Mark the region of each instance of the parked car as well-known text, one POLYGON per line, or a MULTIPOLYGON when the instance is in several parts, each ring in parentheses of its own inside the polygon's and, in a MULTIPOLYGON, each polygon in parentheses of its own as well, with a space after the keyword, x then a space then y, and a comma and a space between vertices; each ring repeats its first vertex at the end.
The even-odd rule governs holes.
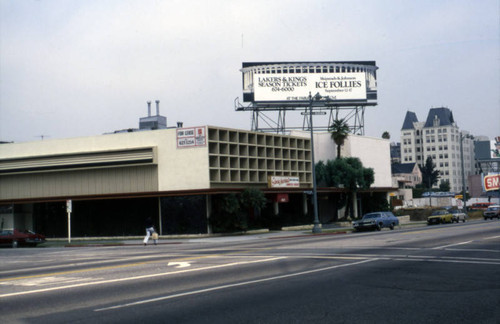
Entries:
POLYGON ((428 225, 449 223, 453 222, 453 214, 450 212, 446 210, 435 210, 427 219, 427 221, 428 225))
POLYGON ((35 246, 45 242, 45 236, 41 234, 38 234, 28 230, 22 231, 15 229, 8 230, 4 230, 0 231, 0 245, 5 246, 10 246, 14 248, 21 246, 35 246))
POLYGON ((493 206, 489 206, 483 213, 483 216, 486 221, 488 218, 491 219, 495 218, 500 219, 500 205, 491 205, 493 206))
POLYGON ((458 209, 453 209, 449 211, 451 212, 453 217, 453 221, 457 222, 457 223, 461 221, 464 222, 465 222, 468 217, 468 215, 467 214, 462 211, 464 210, 458 209))
POLYGON ((492 203, 474 203, 470 208, 470 209, 475 210, 485 210, 490 206, 495 204, 492 203))
POLYGON ((360 231, 366 229, 373 229, 380 230, 385 227, 389 228, 393 230, 395 226, 399 225, 399 219, 394 216, 392 212, 373 212, 364 215, 361 220, 353 221, 352 225, 356 231, 360 231))

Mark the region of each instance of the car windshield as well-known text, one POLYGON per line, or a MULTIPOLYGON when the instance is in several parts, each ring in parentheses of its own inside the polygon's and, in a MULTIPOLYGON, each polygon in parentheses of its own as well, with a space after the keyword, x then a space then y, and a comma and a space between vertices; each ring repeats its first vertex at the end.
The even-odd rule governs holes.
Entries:
POLYGON ((495 211, 500 210, 500 207, 489 207, 488 210, 493 211, 495 211))
POLYGON ((368 214, 364 216, 363 215, 363 219, 368 219, 375 218, 379 217, 379 214, 368 214))
POLYGON ((431 214, 434 215, 442 215, 448 213, 445 211, 435 211, 431 214))

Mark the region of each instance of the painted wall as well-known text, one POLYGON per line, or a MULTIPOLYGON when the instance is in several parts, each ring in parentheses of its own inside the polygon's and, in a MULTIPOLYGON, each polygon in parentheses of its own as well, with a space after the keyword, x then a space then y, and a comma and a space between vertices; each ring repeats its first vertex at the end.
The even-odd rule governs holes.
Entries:
POLYGON ((345 155, 346 156, 358 157, 361 161, 364 167, 373 168, 375 172, 375 180, 372 187, 392 187, 390 156, 390 140, 378 138, 355 135, 350 135, 344 145, 345 155))
MULTIPOLYGON (((391 170, 390 145, 390 141, 386 139, 377 138, 355 135, 349 135, 341 149, 341 157, 358 157, 362 162, 364 167, 373 168, 375 173, 375 179, 374 184, 370 187, 392 187, 391 170)), ((336 159, 336 144, 332 141, 330 132, 319 132, 314 134, 314 140, 315 162, 331 160, 336 159)), ((298 132, 291 135, 298 135, 298 132)), ((305 135, 306 132, 299 132, 301 133, 305 135)))
MULTIPOLYGON (((161 191, 166 190, 203 189, 210 187, 208 161, 208 150, 207 146, 188 148, 177 148, 176 139, 176 129, 161 130, 126 133, 110 134, 97 136, 65 139, 57 139, 23 143, 5 144, 0 145, 0 159, 17 158, 36 156, 64 154, 91 152, 149 147, 157 147, 158 177, 156 188, 161 191)), ((46 172, 44 176, 56 176, 57 172, 46 172)), ((84 192, 80 193, 74 192, 72 194, 87 194, 84 192)), ((64 171, 65 174, 73 171, 64 171)))

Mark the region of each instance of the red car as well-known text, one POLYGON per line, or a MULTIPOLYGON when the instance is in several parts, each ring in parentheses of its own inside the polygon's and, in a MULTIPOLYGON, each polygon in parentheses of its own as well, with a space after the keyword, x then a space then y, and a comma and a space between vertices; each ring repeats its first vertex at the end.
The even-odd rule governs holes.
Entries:
POLYGON ((5 246, 10 246, 14 248, 21 246, 35 246, 45 242, 45 236, 41 234, 37 234, 33 232, 28 230, 22 231, 16 229, 11 230, 4 230, 0 231, 0 245, 5 246))

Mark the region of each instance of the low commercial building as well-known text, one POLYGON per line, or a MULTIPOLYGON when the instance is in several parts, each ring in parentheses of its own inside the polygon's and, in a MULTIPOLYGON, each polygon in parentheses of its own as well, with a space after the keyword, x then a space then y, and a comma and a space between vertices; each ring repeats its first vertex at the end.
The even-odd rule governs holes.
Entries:
MULTIPOLYGON (((219 196, 242 191, 246 188, 258 188, 263 190, 271 204, 270 209, 277 215, 294 215, 298 220, 310 219, 311 204, 308 193, 312 186, 311 140, 305 133, 290 136, 208 126, 127 132, 88 137, 5 144, 0 145, 0 216, 3 228, 28 228, 45 234, 49 237, 64 237, 67 233, 67 203, 71 200, 71 218, 72 236, 131 235, 143 234, 145 217, 153 217, 161 234, 206 233, 211 231, 210 222, 214 201, 219 196)), ((390 190, 390 159, 388 142, 381 142, 386 151, 381 155, 379 149, 370 144, 356 152, 354 147, 361 147, 362 137, 353 136, 345 150, 366 155, 366 167, 376 161, 376 183, 369 193, 378 192, 385 194, 390 190)), ((338 188, 322 188, 323 199, 330 194, 344 191, 338 188)), ((323 208, 321 222, 331 221, 329 208, 323 208)), ((332 140, 327 145, 334 147, 332 140)))

